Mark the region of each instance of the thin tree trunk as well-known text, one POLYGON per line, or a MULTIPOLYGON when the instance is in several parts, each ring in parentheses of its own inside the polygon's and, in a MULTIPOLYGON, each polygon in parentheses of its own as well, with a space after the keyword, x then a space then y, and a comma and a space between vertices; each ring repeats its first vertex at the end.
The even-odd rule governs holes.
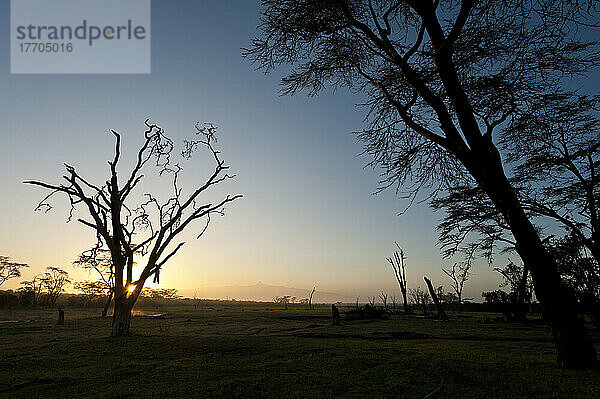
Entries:
POLYGON ((107 315, 108 310, 112 301, 112 295, 113 297, 112 289, 109 294, 106 302, 103 309, 102 313, 102 317, 106 317, 107 315))
POLYGON ((428 287, 431 296, 435 304, 438 311, 438 318, 443 320, 447 320, 447 316, 439 300, 437 295, 434 290, 433 286, 431 282, 426 276, 423 277, 428 287))
POLYGON ((408 305, 407 295, 406 288, 402 290, 403 301, 403 305, 404 313, 406 314, 410 313, 410 311, 408 305))
POLYGON ((536 295, 540 302, 546 319, 550 321, 556 349, 558 354, 557 363, 563 368, 573 368, 591 366, 597 366, 598 362, 596 350, 577 311, 578 305, 576 299, 572 293, 563 286, 555 259, 551 256, 543 245, 538 233, 526 215, 503 171, 499 154, 491 141, 486 148, 495 155, 497 161, 489 160, 489 156, 483 157, 488 161, 483 164, 471 164, 470 170, 495 206, 502 214, 510 228, 516 242, 516 250, 525 264, 529 266, 534 284, 536 295))

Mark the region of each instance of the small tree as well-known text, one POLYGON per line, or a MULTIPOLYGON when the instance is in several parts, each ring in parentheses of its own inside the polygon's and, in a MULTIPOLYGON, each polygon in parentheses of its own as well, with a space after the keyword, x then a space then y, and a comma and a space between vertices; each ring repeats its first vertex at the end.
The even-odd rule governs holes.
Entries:
POLYGON ((273 302, 281 305, 284 306, 285 310, 289 309, 288 308, 288 305, 290 301, 291 297, 290 295, 287 295, 279 297, 274 297, 273 300, 273 302))
POLYGON ((398 250, 394 252, 393 257, 386 258, 393 268, 397 282, 400 288, 403 299, 404 312, 409 313, 407 297, 407 290, 406 275, 405 260, 406 258, 403 249, 396 243, 398 250))
POLYGON ((71 282, 68 277, 68 273, 64 270, 57 267, 47 267, 45 274, 41 277, 42 287, 46 290, 47 298, 47 302, 49 306, 54 307, 58 298, 61 296, 64 291, 65 286, 71 282))
POLYGON ((29 266, 24 263, 13 262, 10 257, 6 256, 0 256, 0 286, 9 279, 13 278, 17 278, 21 276, 21 269, 29 266))
MULTIPOLYGON (((438 297, 431 281, 425 276, 424 275, 424 280, 427 284, 430 295, 438 311, 438 318, 445 320, 447 319, 447 316, 444 310, 441 302, 438 297)), ((441 292, 441 287, 439 287, 438 292, 441 292)))
POLYGON ((461 308, 463 288, 465 283, 468 279, 470 275, 471 262, 463 262, 459 263, 454 263, 451 269, 447 270, 447 269, 442 268, 442 270, 451 280, 451 284, 452 288, 456 294, 457 298, 457 313, 461 313, 461 308))
POLYGON ((430 294, 419 286, 419 287, 413 289, 409 289, 409 293, 412 299, 413 303, 417 306, 421 307, 423 314, 427 314, 428 307, 431 303, 431 299, 430 294))
POLYGON ((148 278, 152 277, 155 283, 159 283, 160 272, 167 263, 184 245, 183 241, 176 243, 181 233, 195 221, 204 219, 205 225, 197 237, 201 237, 208 227, 212 215, 224 215, 224 206, 242 195, 227 196, 219 201, 200 203, 203 194, 215 185, 234 177, 226 173, 229 168, 220 157, 220 152, 214 148, 216 128, 210 124, 202 125, 196 124, 196 133, 199 139, 186 140, 181 156, 188 160, 199 147, 206 147, 215 166, 205 181, 185 197, 179 185, 179 177, 183 168, 173 161, 175 157, 173 141, 166 136, 164 130, 146 120, 143 144, 137 153, 133 166, 129 173, 118 172, 121 155, 121 135, 112 129, 111 132, 115 138, 114 158, 109 161, 109 178, 96 185, 83 177, 73 166, 65 164, 66 172, 64 184, 51 184, 39 181, 26 181, 25 183, 41 187, 51 192, 37 205, 36 210, 48 210, 52 208, 48 201, 56 193, 66 194, 71 206, 71 217, 77 207, 82 207, 91 219, 77 218, 79 222, 92 229, 97 239, 97 248, 107 247, 110 252, 115 282, 114 286, 115 298, 111 336, 129 335, 132 310, 148 278), (165 201, 160 201, 156 195, 145 193, 143 201, 135 200, 134 191, 144 177, 143 172, 148 163, 156 165, 160 176, 170 176, 171 196, 165 201), (135 262, 134 255, 139 251, 147 255, 145 266, 135 281, 133 271, 135 262), (125 176, 125 180, 120 180, 119 176, 125 176))
POLYGON ((387 309, 387 306, 388 294, 383 291, 381 291, 379 295, 379 297, 383 305, 384 309, 387 309))

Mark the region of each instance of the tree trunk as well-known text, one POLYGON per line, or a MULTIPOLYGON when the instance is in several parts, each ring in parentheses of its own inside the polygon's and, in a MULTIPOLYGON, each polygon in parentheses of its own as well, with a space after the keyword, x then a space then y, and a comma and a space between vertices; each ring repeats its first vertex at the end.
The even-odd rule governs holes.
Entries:
POLYGON ((457 313, 461 313, 462 294, 460 293, 461 294, 457 294, 457 313))
POLYGON ((527 310, 525 302, 525 298, 527 294, 527 279, 529 270, 526 264, 524 264, 523 269, 523 273, 521 279, 519 283, 516 308, 515 315, 518 321, 524 324, 527 323, 527 310))
POLYGON ((114 311, 112 323, 111 337, 118 337, 128 335, 130 335, 130 328, 132 316, 132 305, 125 294, 124 296, 115 297, 114 311))
POLYGON ((557 363, 564 368, 572 368, 592 366, 597 366, 598 362, 596 350, 577 311, 578 307, 576 299, 572 293, 563 287, 555 259, 549 254, 543 245, 538 233, 526 215, 503 171, 499 153, 490 141, 486 147, 490 153, 486 154, 474 163, 470 165, 469 170, 489 197, 495 206, 502 214, 510 228, 516 242, 516 250, 525 264, 529 266, 534 284, 536 295, 540 302, 545 317, 551 324, 555 345, 558 354, 557 363))
POLYGON ((403 307, 405 315, 410 313, 410 310, 408 306, 407 296, 406 287, 403 291, 402 289, 403 303, 403 307))
POLYGON ((447 318, 446 314, 439 300, 437 295, 434 290, 433 286, 431 282, 426 276, 423 277, 428 287, 431 296, 435 304, 438 311, 438 318, 444 320, 448 319, 447 318))
POLYGON ((113 296, 112 289, 108 297, 103 309, 102 313, 102 317, 106 317, 107 315, 108 310, 112 301, 112 294, 113 296))

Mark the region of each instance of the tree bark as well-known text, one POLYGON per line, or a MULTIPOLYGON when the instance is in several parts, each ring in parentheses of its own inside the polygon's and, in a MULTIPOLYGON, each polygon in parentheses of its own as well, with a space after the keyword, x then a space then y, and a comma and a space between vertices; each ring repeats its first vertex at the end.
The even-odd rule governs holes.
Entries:
POLYGON ((516 250, 525 264, 529 266, 534 284, 536 296, 540 302, 545 318, 550 322, 558 355, 557 362, 562 368, 572 368, 598 366, 598 360, 596 350, 578 313, 578 303, 573 294, 563 286, 555 259, 548 252, 543 245, 538 233, 526 215, 503 171, 499 153, 491 141, 485 146, 488 152, 468 165, 469 170, 489 197, 493 204, 503 215, 516 241, 516 250))
POLYGON ((126 336, 131 334, 130 328, 132 316, 132 305, 129 298, 125 295, 115 297, 114 314, 113 313, 111 336, 114 337, 126 336))
POLYGON ((403 305, 404 313, 409 315, 410 311, 408 304, 406 288, 400 291, 402 291, 403 301, 403 305))
POLYGON ((431 282, 425 275, 423 278, 427 285, 431 296, 438 311, 438 318, 443 320, 447 320, 447 316, 444 310, 442 305, 439 300, 431 282))

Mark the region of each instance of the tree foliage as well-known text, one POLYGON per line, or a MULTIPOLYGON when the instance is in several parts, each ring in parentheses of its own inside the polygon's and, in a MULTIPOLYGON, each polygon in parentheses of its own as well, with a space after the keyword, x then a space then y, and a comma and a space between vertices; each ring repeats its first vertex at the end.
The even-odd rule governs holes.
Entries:
POLYGON ((10 257, 6 256, 0 256, 0 286, 8 280, 12 278, 17 278, 21 276, 21 269, 28 267, 28 265, 24 263, 20 263, 12 261, 10 257))

